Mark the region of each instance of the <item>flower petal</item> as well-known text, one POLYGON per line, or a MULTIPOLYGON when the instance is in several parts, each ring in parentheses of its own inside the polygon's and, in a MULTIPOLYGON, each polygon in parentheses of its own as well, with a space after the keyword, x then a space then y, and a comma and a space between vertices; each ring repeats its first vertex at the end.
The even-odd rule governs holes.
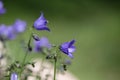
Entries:
POLYGON ((26 22, 21 20, 17 19, 13 25, 13 29, 14 28, 16 33, 20 33, 25 31, 27 23, 26 25, 26 22))
POLYGON ((10 80, 18 80, 18 77, 17 72, 16 74, 15 72, 11 74, 10 80))
POLYGON ((41 15, 34 23, 33 27, 37 30, 45 30, 50 31, 50 30, 47 26, 48 21, 45 19, 43 13, 41 13, 41 15))
POLYGON ((70 53, 67 55, 71 58, 73 58, 73 57, 72 53, 70 53))

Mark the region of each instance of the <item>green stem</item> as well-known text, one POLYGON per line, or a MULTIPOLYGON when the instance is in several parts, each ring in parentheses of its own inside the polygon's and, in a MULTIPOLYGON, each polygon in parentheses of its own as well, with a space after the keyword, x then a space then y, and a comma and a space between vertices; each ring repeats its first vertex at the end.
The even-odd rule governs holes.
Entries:
POLYGON ((28 54, 28 50, 27 50, 23 59, 22 66, 20 73, 20 77, 21 79, 21 74, 24 68, 24 64, 26 60, 28 54))
POLYGON ((22 66, 23 66, 26 60, 28 54, 28 50, 27 50, 25 55, 23 59, 22 66))
POLYGON ((54 79, 52 80, 56 80, 56 69, 57 57, 55 55, 54 60, 55 60, 54 65, 54 79))
POLYGON ((20 78, 21 76, 21 74, 24 68, 24 66, 28 53, 30 49, 31 52, 31 46, 30 45, 32 36, 32 32, 31 34, 28 42, 27 50, 23 59, 22 66, 20 73, 20 78))

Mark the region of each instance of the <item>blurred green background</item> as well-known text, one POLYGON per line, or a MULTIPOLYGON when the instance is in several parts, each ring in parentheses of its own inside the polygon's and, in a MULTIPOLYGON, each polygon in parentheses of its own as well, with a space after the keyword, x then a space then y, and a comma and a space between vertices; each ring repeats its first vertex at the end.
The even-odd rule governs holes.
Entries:
MULTIPOLYGON (((71 41, 69 40, 74 39, 76 40, 76 44, 75 44, 77 48, 76 52, 74 54, 74 58, 72 62, 72 64, 69 68, 69 69, 75 76, 79 78, 79 80, 119 80, 120 78, 120 2, 116 0, 112 1, 106 0, 3 0, 4 2, 5 8, 7 9, 7 13, 1 16, 0 17, 0 24, 5 24, 9 25, 13 24, 16 19, 21 19, 27 21, 28 25, 28 27, 31 27, 36 19, 40 16, 40 12, 44 12, 45 17, 49 20, 49 24, 48 25, 51 30, 51 32, 43 31, 39 32, 40 37, 41 36, 45 36, 44 35, 48 37, 51 43, 57 44, 61 44, 62 42, 71 41)), ((18 38, 14 41, 8 42, 9 46, 11 50, 10 50, 17 59, 20 60, 22 59, 22 49, 21 49, 15 46, 20 44, 16 42, 18 42, 21 38, 24 38, 27 42, 29 33, 28 30, 22 35, 17 37, 18 38)))

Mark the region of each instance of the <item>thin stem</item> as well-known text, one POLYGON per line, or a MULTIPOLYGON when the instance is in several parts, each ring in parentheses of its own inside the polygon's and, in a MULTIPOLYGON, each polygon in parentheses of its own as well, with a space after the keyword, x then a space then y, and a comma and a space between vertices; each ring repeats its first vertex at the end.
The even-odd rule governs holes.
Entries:
POLYGON ((52 80, 56 80, 56 68, 57 58, 58 57, 54 56, 54 61, 55 59, 54 66, 54 79, 52 80))
POLYGON ((31 33, 28 43, 27 50, 23 59, 22 66, 20 73, 20 78, 21 76, 21 74, 24 68, 24 65, 29 51, 31 51, 31 46, 30 45, 31 41, 32 33, 31 33))
POLYGON ((23 70, 24 64, 26 60, 28 54, 28 50, 27 50, 23 59, 22 66, 20 73, 20 77, 21 79, 21 74, 23 70))
POLYGON ((27 50, 23 59, 22 66, 23 66, 26 60, 28 54, 28 50, 27 50))

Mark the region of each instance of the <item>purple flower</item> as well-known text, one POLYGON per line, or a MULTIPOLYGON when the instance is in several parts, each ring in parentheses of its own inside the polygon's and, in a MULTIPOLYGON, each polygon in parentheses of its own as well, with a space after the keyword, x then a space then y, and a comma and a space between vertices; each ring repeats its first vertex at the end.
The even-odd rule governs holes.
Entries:
POLYGON ((16 34, 14 32, 13 26, 8 26, 4 32, 4 34, 3 35, 8 39, 12 40, 16 38, 16 34))
POLYGON ((63 53, 67 54, 70 58, 74 58, 73 57, 72 53, 76 50, 75 45, 74 47, 75 40, 73 40, 69 42, 66 42, 60 45, 60 49, 63 53))
POLYGON ((38 52, 42 50, 42 48, 45 48, 43 47, 50 49, 51 47, 51 45, 46 37, 42 37, 42 38, 39 39, 41 40, 34 40, 34 45, 35 47, 34 48, 35 52, 38 52))
POLYGON ((10 80, 18 80, 18 76, 17 73, 13 72, 11 75, 10 80))
POLYGON ((26 25, 26 22, 21 20, 17 19, 13 25, 14 30, 16 33, 20 33, 25 31, 27 23, 26 25))
POLYGON ((5 39, 10 39, 11 40, 15 39, 16 35, 14 32, 14 30, 12 26, 0 25, 0 34, 1 36, 7 38, 5 39))
POLYGON ((50 31, 50 30, 47 26, 48 21, 45 19, 43 13, 41 13, 41 15, 34 23, 33 27, 37 30, 45 30, 50 31))
POLYGON ((6 26, 3 24, 1 25, 0 26, 0 35, 3 35, 4 31, 6 30, 6 26))
POLYGON ((6 9, 5 9, 2 1, 0 1, 0 15, 5 13, 6 11, 6 9))

